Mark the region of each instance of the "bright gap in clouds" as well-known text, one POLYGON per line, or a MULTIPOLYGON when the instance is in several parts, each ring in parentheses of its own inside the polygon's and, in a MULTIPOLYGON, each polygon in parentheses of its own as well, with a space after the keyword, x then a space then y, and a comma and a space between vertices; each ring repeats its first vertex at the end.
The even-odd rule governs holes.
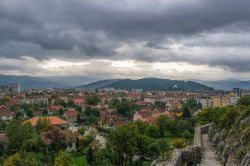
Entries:
POLYGON ((51 70, 55 69, 55 70, 59 68, 65 69, 73 67, 81 67, 85 65, 89 64, 89 62, 73 62, 61 60, 54 59, 48 60, 45 62, 46 63, 41 66, 46 69, 51 70))
POLYGON ((22 74, 34 76, 93 76, 103 78, 129 78, 136 79, 146 77, 156 77, 169 79, 188 80, 194 79, 209 80, 209 79, 214 80, 232 79, 249 78, 250 74, 249 72, 240 73, 242 72, 234 72, 224 68, 213 66, 208 65, 194 64, 183 62, 146 62, 131 60, 116 60, 100 59, 78 60, 73 60, 69 61, 66 59, 54 59, 40 60, 29 57, 23 57, 17 60, 6 58, 0 58, 0 71, 1 73, 22 75, 22 74))

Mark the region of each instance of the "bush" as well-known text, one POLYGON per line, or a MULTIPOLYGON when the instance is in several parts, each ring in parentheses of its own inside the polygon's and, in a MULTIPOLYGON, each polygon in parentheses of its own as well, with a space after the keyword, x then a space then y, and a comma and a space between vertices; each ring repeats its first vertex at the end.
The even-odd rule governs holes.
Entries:
POLYGON ((158 158, 160 154, 160 149, 158 144, 156 143, 152 143, 149 147, 149 153, 150 157, 154 159, 154 158, 158 158))
POLYGON ((173 146, 176 148, 184 148, 186 145, 186 139, 175 139, 173 142, 173 146))
POLYGON ((193 137, 193 134, 188 131, 189 130, 184 130, 183 134, 182 132, 182 137, 186 139, 189 139, 193 137))
POLYGON ((54 166, 73 166, 74 162, 73 163, 73 158, 69 153, 65 152, 59 152, 55 159, 54 166))
POLYGON ((38 160, 37 159, 37 158, 34 153, 20 152, 15 154, 11 156, 10 156, 4 161, 3 165, 6 166, 19 166, 17 165, 24 166, 36 166, 40 165, 38 160))
POLYGON ((240 98, 238 102, 239 105, 249 106, 250 104, 250 96, 244 96, 240 98))

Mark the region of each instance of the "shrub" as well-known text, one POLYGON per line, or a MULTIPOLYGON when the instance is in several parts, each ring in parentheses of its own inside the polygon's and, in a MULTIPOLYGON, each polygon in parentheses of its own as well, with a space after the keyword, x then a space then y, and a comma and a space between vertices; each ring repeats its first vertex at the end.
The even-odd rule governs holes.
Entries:
POLYGON ((190 130, 184 130, 183 134, 182 132, 182 137, 186 139, 189 139, 193 137, 193 134, 188 131, 190 130))
POLYGON ((184 148, 186 145, 186 139, 175 139, 173 142, 173 146, 176 148, 184 148))

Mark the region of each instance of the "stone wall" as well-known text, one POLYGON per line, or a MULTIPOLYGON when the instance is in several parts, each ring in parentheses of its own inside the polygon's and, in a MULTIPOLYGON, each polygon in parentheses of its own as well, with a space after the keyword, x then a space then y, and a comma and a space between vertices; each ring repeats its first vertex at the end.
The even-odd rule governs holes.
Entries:
POLYGON ((202 134, 203 134, 207 133, 211 124, 206 124, 208 125, 203 125, 201 126, 199 125, 195 127, 195 132, 193 146, 191 148, 183 150, 182 154, 182 158, 183 162, 185 162, 196 165, 200 163, 201 163, 203 156, 202 136, 202 134))
POLYGON ((174 149, 172 156, 170 160, 161 160, 161 159, 153 161, 151 165, 152 166, 181 166, 183 165, 182 160, 182 150, 178 149, 174 149))
POLYGON ((185 163, 188 163, 194 165, 201 163, 203 155, 202 141, 201 136, 203 133, 207 133, 209 128, 210 124, 206 124, 208 125, 198 126, 195 127, 195 132, 193 146, 185 149, 175 149, 170 160, 157 160, 152 163, 151 166, 181 166, 185 163))

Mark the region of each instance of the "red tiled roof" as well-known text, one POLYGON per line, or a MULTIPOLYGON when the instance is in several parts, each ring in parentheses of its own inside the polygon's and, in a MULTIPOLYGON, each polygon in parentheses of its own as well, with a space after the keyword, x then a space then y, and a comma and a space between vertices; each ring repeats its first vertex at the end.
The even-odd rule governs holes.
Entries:
POLYGON ((150 110, 151 109, 144 109, 142 110, 141 110, 138 112, 140 116, 144 119, 148 118, 149 117, 154 116, 158 114, 159 114, 159 112, 150 110))
POLYGON ((0 116, 11 116, 15 114, 9 110, 6 106, 2 105, 0 107, 0 116))
POLYGON ((146 106, 147 105, 146 102, 142 101, 138 101, 137 100, 136 105, 142 106, 146 106))
POLYGON ((43 115, 43 111, 36 111, 32 114, 37 115, 43 115))
POLYGON ((64 113, 69 117, 77 117, 79 113, 77 113, 79 112, 73 109, 69 110, 64 113))
MULTIPOLYGON (((40 118, 45 119, 51 122, 49 123, 52 125, 64 125, 68 124, 68 122, 56 116, 50 116, 46 117, 42 117, 40 118)), ((36 126, 37 123, 39 119, 39 117, 34 117, 24 122, 30 122, 32 126, 36 126)))
POLYGON ((59 109, 63 109, 65 108, 61 105, 52 105, 54 106, 49 106, 49 110, 52 111, 56 111, 54 112, 61 110, 59 109))
POLYGON ((129 124, 129 122, 127 121, 116 121, 118 122, 114 122, 115 126, 124 126, 129 124))

